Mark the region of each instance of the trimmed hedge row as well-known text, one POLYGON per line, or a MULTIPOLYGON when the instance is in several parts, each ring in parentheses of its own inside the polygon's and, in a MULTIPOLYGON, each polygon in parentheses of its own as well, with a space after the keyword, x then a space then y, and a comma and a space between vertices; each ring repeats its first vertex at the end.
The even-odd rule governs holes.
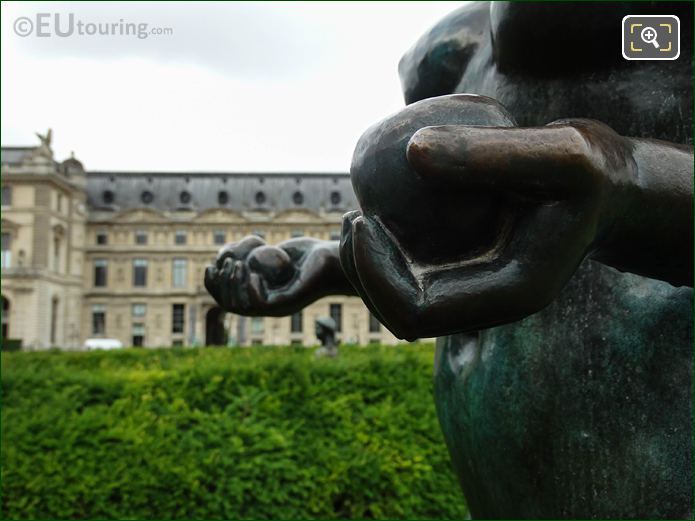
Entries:
POLYGON ((451 467, 434 410, 431 381, 433 352, 431 344, 397 347, 342 348, 338 359, 317 359, 309 349, 297 348, 125 350, 116 352, 65 353, 2 353, 2 518, 206 518, 298 519, 309 518, 464 518, 467 510, 451 467))

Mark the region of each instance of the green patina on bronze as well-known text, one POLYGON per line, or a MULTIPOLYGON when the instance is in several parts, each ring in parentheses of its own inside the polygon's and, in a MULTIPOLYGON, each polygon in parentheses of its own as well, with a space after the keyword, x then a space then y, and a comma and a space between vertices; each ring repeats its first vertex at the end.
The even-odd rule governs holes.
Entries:
POLYGON ((452 459, 473 516, 477 518, 664 518, 687 518, 692 499, 692 347, 692 289, 676 289, 666 283, 622 273, 587 260, 557 300, 543 311, 518 322, 473 334, 439 338, 435 366, 435 390, 438 415, 452 459))

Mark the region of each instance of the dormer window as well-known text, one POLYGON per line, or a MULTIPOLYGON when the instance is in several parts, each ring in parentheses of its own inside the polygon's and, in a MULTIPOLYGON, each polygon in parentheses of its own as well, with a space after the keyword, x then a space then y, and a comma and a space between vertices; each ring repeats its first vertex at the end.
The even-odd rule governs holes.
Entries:
POLYGON ((264 192, 262 191, 258 191, 255 195, 255 201, 257 205, 262 206, 266 201, 266 196, 264 192))
POLYGON ((294 203, 294 204, 298 206, 303 204, 304 200, 304 195, 300 192, 298 191, 293 194, 292 199, 294 203))
POLYGON ((102 200, 105 204, 109 205, 113 203, 115 199, 115 195, 113 191, 109 190, 105 190, 102 194, 102 200))

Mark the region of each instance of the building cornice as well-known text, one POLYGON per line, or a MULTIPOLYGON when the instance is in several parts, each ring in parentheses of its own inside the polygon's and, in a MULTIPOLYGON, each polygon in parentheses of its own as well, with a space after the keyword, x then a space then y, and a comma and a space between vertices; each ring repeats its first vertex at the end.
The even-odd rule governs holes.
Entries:
POLYGON ((85 189, 77 184, 65 179, 58 173, 41 173, 19 172, 8 171, 3 172, 3 182, 7 182, 14 183, 21 182, 29 184, 42 184, 47 182, 65 190, 78 194, 85 194, 85 189))

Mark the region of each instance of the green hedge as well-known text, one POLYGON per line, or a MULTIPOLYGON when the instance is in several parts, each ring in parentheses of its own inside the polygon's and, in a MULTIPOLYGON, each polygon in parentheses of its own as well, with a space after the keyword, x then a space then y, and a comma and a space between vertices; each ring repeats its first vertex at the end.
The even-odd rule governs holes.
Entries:
POLYGON ((20 351, 22 344, 22 339, 16 339, 4 338, 0 341, 1 343, 1 351, 20 351))
POLYGON ((208 519, 235 518, 464 518, 466 506, 452 472, 434 409, 431 383, 433 351, 432 345, 409 345, 397 347, 342 348, 338 359, 316 359, 310 350, 297 348, 138 350, 80 353, 2 353, 2 518, 204 518, 208 519))

